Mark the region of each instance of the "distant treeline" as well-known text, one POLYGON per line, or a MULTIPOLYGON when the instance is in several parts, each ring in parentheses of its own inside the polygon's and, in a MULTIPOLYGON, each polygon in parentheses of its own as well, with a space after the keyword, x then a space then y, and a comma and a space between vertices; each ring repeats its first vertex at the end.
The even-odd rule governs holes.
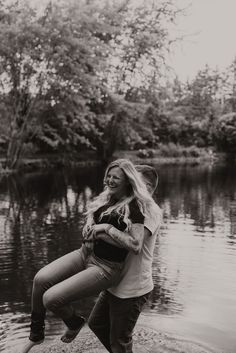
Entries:
POLYGON ((15 169, 23 155, 64 154, 76 157, 84 151, 96 151, 98 158, 109 159, 116 149, 157 149, 165 144, 205 147, 209 147, 226 152, 236 152, 236 60, 225 73, 213 71, 206 67, 190 82, 183 84, 176 78, 161 86, 161 71, 172 42, 168 29, 168 23, 172 23, 181 12, 170 0, 159 2, 148 1, 138 2, 125 0, 117 1, 86 0, 50 2, 44 6, 32 7, 29 1, 17 1, 10 4, 3 0, 0 4, 0 147, 2 153, 6 154, 6 168, 15 169))

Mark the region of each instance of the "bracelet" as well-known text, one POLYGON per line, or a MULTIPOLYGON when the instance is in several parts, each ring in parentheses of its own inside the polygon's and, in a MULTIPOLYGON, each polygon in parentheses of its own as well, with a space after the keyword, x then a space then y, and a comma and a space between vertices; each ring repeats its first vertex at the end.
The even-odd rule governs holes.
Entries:
POLYGON ((105 231, 106 234, 110 235, 109 233, 110 229, 114 226, 113 225, 109 225, 105 231))

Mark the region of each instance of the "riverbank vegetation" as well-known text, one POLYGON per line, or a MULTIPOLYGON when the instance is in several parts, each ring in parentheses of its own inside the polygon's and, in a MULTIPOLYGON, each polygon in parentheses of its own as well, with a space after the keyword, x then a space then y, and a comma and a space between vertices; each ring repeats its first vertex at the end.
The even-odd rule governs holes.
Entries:
POLYGON ((168 53, 177 39, 171 35, 170 29, 177 25, 177 21, 183 10, 176 8, 174 1, 166 0, 156 2, 127 0, 119 1, 102 1, 94 0, 43 2, 35 8, 30 1, 8 1, 0 0, 0 152, 4 157, 3 168, 10 170, 18 168, 24 157, 52 156, 61 161, 83 159, 90 154, 103 161, 109 160, 117 150, 137 151, 139 158, 152 158, 152 155, 174 157, 178 155, 197 157, 204 151, 211 155, 216 151, 231 153, 236 153, 236 59, 225 72, 212 71, 209 67, 203 68, 192 81, 182 83, 178 78, 162 80, 168 53))

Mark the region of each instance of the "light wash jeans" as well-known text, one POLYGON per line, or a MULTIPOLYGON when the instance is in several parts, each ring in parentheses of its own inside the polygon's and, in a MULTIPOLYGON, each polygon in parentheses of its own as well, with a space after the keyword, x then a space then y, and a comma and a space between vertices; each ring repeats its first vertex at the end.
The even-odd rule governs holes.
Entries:
POLYGON ((73 314, 72 302, 90 296, 95 295, 119 282, 121 271, 124 263, 115 263, 104 260, 98 259, 93 253, 89 255, 85 246, 85 244, 79 249, 74 251, 63 256, 42 268, 36 275, 33 282, 32 299, 32 311, 42 317, 45 313, 47 309, 53 312, 64 320, 70 318, 73 314))

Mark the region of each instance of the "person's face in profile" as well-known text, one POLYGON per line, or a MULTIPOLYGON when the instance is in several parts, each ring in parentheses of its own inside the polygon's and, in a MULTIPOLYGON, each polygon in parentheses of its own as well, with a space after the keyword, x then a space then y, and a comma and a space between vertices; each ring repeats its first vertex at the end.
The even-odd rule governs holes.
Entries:
POLYGON ((140 173, 146 186, 147 190, 149 193, 150 194, 152 195, 154 191, 153 189, 153 185, 152 182, 143 176, 142 173, 140 173))
POLYGON ((152 183, 146 178, 144 176, 143 179, 147 188, 148 192, 152 195, 154 191, 152 183))

